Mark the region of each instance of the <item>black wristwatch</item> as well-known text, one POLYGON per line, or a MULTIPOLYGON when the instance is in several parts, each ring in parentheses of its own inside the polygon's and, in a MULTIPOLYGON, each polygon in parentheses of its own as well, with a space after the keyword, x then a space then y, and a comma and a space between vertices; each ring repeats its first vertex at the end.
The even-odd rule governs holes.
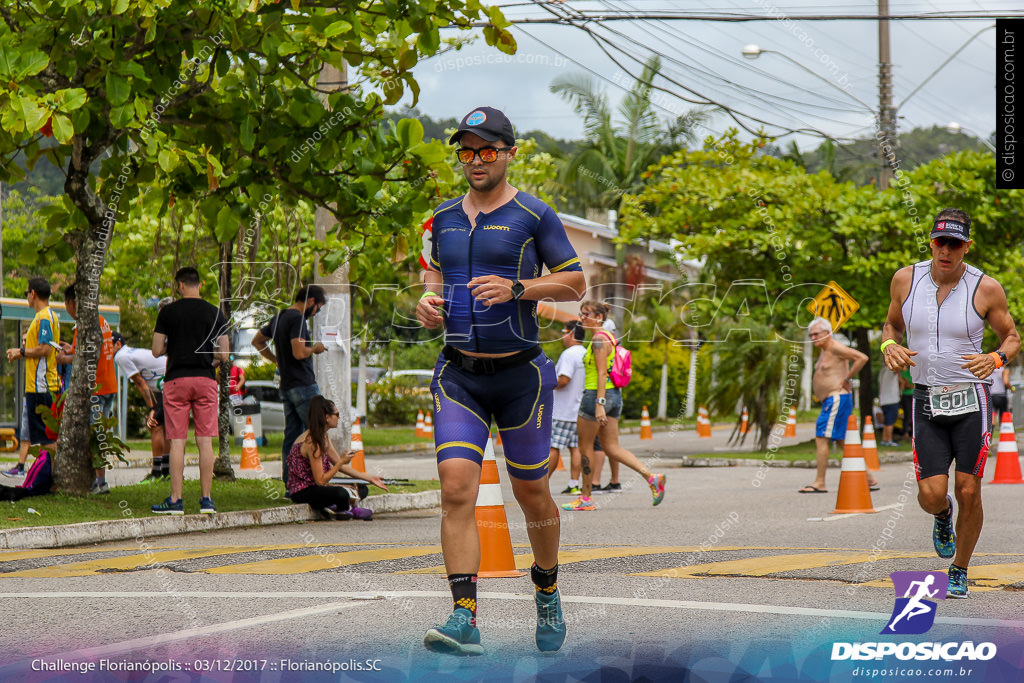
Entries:
POLYGON ((512 296, 514 300, 520 300, 523 295, 525 291, 525 287, 520 280, 514 280, 511 289, 512 296))
POLYGON ((998 350, 994 352, 1000 358, 1002 362, 1002 366, 1006 366, 1009 362, 1007 357, 1005 353, 998 350))

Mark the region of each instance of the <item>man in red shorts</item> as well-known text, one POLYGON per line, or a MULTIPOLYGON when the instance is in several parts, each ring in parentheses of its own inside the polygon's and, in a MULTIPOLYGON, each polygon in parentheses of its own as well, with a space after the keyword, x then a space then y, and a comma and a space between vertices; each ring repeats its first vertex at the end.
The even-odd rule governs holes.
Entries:
POLYGON ((182 298, 164 307, 158 314, 151 351, 156 358, 167 354, 167 371, 165 376, 163 397, 164 403, 165 433, 170 445, 171 495, 163 502, 151 507, 155 514, 184 515, 182 496, 185 453, 190 411, 193 417, 200 460, 201 497, 198 511, 209 514, 217 512, 211 497, 214 459, 212 438, 218 434, 218 387, 215 370, 216 364, 229 359, 228 324, 220 310, 200 297, 201 285, 198 272, 194 267, 184 267, 175 274, 175 284, 182 298))

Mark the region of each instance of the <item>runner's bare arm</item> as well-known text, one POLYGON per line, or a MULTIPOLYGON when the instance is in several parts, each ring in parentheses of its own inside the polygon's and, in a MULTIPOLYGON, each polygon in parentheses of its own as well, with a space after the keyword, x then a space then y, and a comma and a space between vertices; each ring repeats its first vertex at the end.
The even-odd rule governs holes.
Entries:
POLYGON ((426 329, 434 329, 443 324, 443 316, 435 307, 443 307, 444 303, 443 297, 438 295, 442 292, 443 282, 443 276, 438 270, 429 269, 424 271, 424 293, 433 291, 434 295, 424 296, 418 302, 415 313, 418 320, 426 329))
MULTIPOLYGON (((1009 312, 1006 296, 1002 286, 991 277, 984 276, 975 295, 976 302, 983 304, 979 308, 984 312, 984 316, 1001 341, 997 350, 1006 354, 1008 361, 1012 361, 1020 351, 1021 341, 1013 320, 1009 312)), ((963 355, 962 358, 967 361, 962 367, 967 369, 980 379, 985 379, 997 369, 996 359, 988 353, 963 355)))
POLYGON ((902 306, 911 286, 913 274, 913 266, 907 266, 897 271, 892 280, 890 288, 891 300, 886 320, 882 328, 882 343, 892 339, 895 344, 888 344, 882 354, 887 368, 893 371, 900 371, 907 367, 916 365, 911 358, 918 353, 901 345, 904 335, 906 326, 902 314, 902 306))

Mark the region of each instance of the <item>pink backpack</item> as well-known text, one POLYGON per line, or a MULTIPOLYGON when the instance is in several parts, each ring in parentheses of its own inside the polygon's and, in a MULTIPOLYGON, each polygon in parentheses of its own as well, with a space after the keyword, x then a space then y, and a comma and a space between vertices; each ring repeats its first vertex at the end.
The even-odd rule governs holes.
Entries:
POLYGON ((620 344, 617 341, 611 334, 606 331, 602 331, 614 345, 614 351, 610 360, 608 373, 613 385, 617 388, 622 388, 628 385, 632 377, 631 358, 631 353, 620 344))

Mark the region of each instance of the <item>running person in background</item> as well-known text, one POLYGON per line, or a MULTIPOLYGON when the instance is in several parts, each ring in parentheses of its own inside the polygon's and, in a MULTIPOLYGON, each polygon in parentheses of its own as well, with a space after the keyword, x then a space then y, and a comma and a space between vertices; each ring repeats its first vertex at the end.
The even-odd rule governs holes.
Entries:
POLYGON ((558 651, 565 639, 565 629, 557 586, 559 528, 557 508, 549 491, 548 468, 555 369, 538 345, 536 300, 579 301, 586 287, 581 265, 553 208, 507 183, 507 167, 517 152, 512 124, 501 111, 483 106, 466 115, 449 142, 461 144, 456 153, 470 188, 466 195, 443 203, 433 214, 431 268, 424 272, 425 291, 416 308, 417 319, 429 330, 444 325, 446 345, 436 365, 431 386, 434 403, 434 434, 442 501, 441 542, 454 608, 446 624, 428 630, 423 642, 429 649, 457 654, 481 654, 480 635, 476 625, 476 584, 480 561, 480 546, 475 511, 483 454, 489 437, 492 415, 500 431, 513 492, 524 514, 535 561, 531 571, 538 617, 536 644, 541 651, 558 651), (545 265, 550 274, 540 275, 545 265))
MULTIPOLYGON (((95 381, 94 392, 90 399, 90 422, 96 422, 100 416, 108 418, 113 415, 117 393, 117 383, 111 330, 103 315, 98 315, 102 341, 95 371, 95 381)), ((77 348, 77 324, 74 329, 72 344, 61 343, 62 351, 57 354, 57 363, 72 364, 77 348)), ((105 480, 105 468, 95 468, 94 473, 95 477, 90 489, 90 494, 106 494, 111 492, 105 480)), ((75 285, 71 284, 64 289, 65 308, 71 318, 77 321, 77 303, 75 285)))
POLYGON ((584 357, 586 376, 577 424, 582 455, 583 484, 581 494, 575 501, 561 505, 563 509, 573 511, 595 510, 597 507, 591 496, 593 486, 591 464, 594 452, 594 437, 598 436, 609 460, 617 460, 642 476, 651 489, 653 506, 659 505, 665 495, 665 475, 653 473, 637 459, 635 455, 621 446, 618 440, 618 420, 622 407, 621 390, 615 387, 609 376, 608 369, 613 356, 616 343, 614 336, 602 327, 610 307, 596 301, 586 301, 581 304, 581 319, 583 325, 592 336, 584 357))
POLYGON ((567 488, 560 493, 570 495, 580 495, 580 483, 581 455, 578 445, 576 417, 582 397, 585 374, 583 359, 585 349, 581 343, 585 337, 585 330, 575 319, 566 323, 562 331, 561 341, 565 348, 559 357, 555 368, 557 383, 554 392, 554 406, 552 412, 552 433, 549 463, 549 477, 554 471, 561 448, 568 448, 570 456, 570 478, 567 488))
POLYGON ((142 481, 146 482, 170 477, 170 457, 164 427, 162 388, 167 362, 166 356, 154 357, 150 349, 141 349, 128 346, 120 333, 114 332, 112 336, 115 364, 121 371, 138 389, 146 405, 146 421, 150 434, 152 457, 152 470, 142 481))
POLYGON ((954 558, 948 572, 950 597, 968 596, 967 569, 983 526, 981 482, 992 436, 989 432, 991 413, 989 378, 1018 354, 1021 343, 1002 287, 997 281, 963 262, 971 246, 969 217, 963 210, 948 208, 938 213, 930 235, 932 259, 899 269, 891 282, 891 302, 882 332, 881 351, 887 367, 897 372, 909 366, 915 383, 913 402, 913 431, 914 459, 919 488, 918 502, 923 510, 934 516, 933 543, 939 558, 954 558), (1001 341, 996 350, 983 354, 982 343, 986 320, 1001 341), (949 466, 956 463, 954 490, 959 509, 953 529, 953 498, 948 494, 949 466), (899 345, 906 331, 907 346, 899 345))

